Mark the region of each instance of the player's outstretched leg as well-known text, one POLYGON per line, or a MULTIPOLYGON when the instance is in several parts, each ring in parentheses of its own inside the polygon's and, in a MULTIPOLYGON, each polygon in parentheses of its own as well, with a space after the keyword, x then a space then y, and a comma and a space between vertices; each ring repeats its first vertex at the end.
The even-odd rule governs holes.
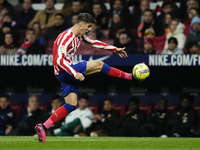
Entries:
POLYGON ((132 80, 132 73, 127 73, 113 67, 108 66, 106 63, 99 61, 88 61, 87 64, 86 73, 87 75, 92 74, 99 72, 102 72, 110 76, 116 77, 118 78, 122 78, 130 80, 132 80))
POLYGON ((45 143, 46 141, 46 136, 45 129, 49 129, 53 124, 59 121, 63 118, 68 114, 77 108, 77 94, 76 94, 72 92, 65 97, 64 98, 66 103, 62 106, 57 109, 49 118, 50 119, 46 119, 48 120, 42 124, 44 125, 40 124, 37 124, 35 128, 36 132, 37 132, 39 141, 45 143))

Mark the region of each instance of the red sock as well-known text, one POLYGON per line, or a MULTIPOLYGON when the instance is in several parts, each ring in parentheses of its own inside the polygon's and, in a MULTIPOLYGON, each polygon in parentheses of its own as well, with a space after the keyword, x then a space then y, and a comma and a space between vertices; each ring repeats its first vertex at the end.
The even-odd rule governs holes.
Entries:
POLYGON ((125 79, 132 80, 132 74, 130 73, 126 73, 120 70, 113 67, 111 67, 109 72, 108 75, 111 76, 119 78, 124 78, 125 79))
POLYGON ((55 123, 59 121, 63 118, 68 114, 68 112, 64 106, 62 106, 56 110, 50 117, 43 125, 48 129, 55 123))

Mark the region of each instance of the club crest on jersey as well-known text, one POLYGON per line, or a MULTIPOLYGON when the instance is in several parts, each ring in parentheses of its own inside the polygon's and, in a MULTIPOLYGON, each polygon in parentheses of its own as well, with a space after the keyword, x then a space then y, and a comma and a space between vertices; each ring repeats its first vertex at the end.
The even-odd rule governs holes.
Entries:
POLYGON ((64 46, 60 46, 59 49, 61 52, 64 52, 65 48, 64 46))

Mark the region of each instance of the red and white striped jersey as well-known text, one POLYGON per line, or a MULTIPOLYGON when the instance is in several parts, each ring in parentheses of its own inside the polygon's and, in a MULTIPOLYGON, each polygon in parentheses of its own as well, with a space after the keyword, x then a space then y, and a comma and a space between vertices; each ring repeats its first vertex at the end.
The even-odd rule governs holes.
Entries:
POLYGON ((76 76, 77 73, 79 73, 70 66, 73 61, 73 58, 75 53, 80 45, 81 41, 85 42, 87 44, 92 46, 92 47, 104 49, 109 50, 116 51, 117 48, 113 46, 106 44, 100 41, 89 38, 87 35, 80 36, 76 36, 72 33, 71 29, 67 29, 58 35, 58 36, 54 43, 53 52, 53 59, 54 71, 55 75, 59 75, 60 72, 64 70, 68 72, 71 75, 76 76))

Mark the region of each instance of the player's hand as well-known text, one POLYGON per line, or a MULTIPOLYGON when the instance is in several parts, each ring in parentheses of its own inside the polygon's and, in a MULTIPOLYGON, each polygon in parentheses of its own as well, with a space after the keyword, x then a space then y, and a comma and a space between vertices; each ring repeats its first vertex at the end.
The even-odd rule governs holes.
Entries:
POLYGON ((114 52, 117 54, 122 58, 128 57, 127 53, 124 51, 125 47, 123 48, 116 48, 118 49, 114 52))
POLYGON ((76 79, 80 81, 84 81, 85 78, 82 73, 77 73, 75 77, 76 79))

